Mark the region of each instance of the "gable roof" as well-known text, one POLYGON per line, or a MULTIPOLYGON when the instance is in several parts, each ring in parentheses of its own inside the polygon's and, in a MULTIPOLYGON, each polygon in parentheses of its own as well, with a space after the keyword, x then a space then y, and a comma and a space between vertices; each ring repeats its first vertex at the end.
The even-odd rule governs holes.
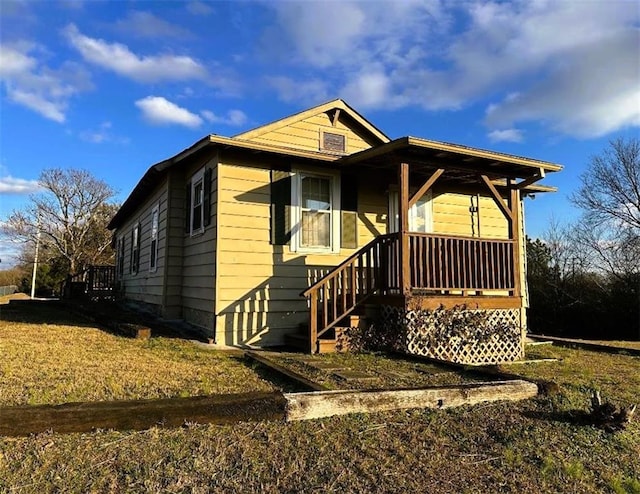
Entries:
POLYGON ((340 98, 333 100, 289 116, 236 135, 232 139, 251 139, 261 135, 281 128, 306 119, 317 114, 329 112, 333 110, 343 112, 350 117, 356 122, 369 134, 380 143, 385 143, 390 141, 389 137, 340 98))
MULTIPOLYGON (((172 157, 152 165, 136 185, 110 222, 107 228, 111 230, 120 227, 163 179, 168 169, 188 160, 193 160, 214 149, 240 151, 266 157, 294 157, 299 161, 310 163, 324 162, 328 166, 338 168, 362 165, 373 167, 388 166, 390 160, 406 159, 421 168, 428 169, 444 164, 456 170, 462 179, 465 173, 475 175, 482 171, 497 180, 506 176, 525 178, 561 170, 562 166, 558 164, 455 144, 412 137, 404 137, 392 140, 342 100, 337 99, 237 135, 231 138, 212 134, 204 137, 172 157), (321 113, 333 111, 343 111, 380 144, 348 156, 342 156, 253 141, 252 138, 321 113)), ((530 192, 551 192, 556 188, 532 183, 524 189, 530 192)))

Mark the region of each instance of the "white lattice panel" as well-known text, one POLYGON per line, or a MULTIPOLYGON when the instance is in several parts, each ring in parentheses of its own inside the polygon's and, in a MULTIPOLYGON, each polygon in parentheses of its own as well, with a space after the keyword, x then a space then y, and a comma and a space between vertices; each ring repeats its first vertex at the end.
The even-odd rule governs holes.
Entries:
POLYGON ((387 306, 382 306, 381 311, 383 327, 396 329, 399 324, 405 335, 405 347, 401 349, 411 354, 464 364, 494 364, 521 359, 524 354, 524 332, 522 326, 521 309, 489 309, 485 310, 487 326, 499 326, 506 328, 496 334, 484 336, 482 340, 474 339, 464 339, 460 337, 450 337, 445 340, 434 336, 438 332, 436 327, 437 319, 432 311, 420 310, 414 310, 405 311, 399 308, 387 306))

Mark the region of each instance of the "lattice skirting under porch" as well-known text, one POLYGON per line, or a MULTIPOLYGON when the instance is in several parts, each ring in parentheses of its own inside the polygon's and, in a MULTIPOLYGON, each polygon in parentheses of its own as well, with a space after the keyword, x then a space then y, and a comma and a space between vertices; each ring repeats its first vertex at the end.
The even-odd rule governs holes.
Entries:
POLYGON ((500 328, 495 334, 490 334, 479 339, 456 336, 448 337, 436 336, 443 333, 443 328, 437 328, 438 318, 433 310, 409 310, 385 305, 381 307, 381 326, 397 334, 401 334, 399 350, 412 354, 463 364, 495 364, 524 358, 524 344, 525 332, 522 309, 488 309, 462 310, 462 312, 474 312, 483 311, 486 316, 484 326, 500 328))

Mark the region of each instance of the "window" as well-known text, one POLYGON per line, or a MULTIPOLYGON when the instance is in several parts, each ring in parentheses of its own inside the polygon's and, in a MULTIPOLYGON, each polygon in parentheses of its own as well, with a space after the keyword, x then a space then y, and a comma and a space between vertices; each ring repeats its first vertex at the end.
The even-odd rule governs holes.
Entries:
POLYGON ((337 252, 339 248, 339 213, 336 209, 336 204, 339 204, 339 191, 338 176, 320 175, 303 172, 294 173, 292 184, 292 224, 294 225, 292 239, 292 251, 318 251, 337 252))
POLYGON ((140 242, 140 225, 138 222, 134 227, 132 231, 132 239, 130 261, 130 272, 133 274, 137 274, 139 266, 140 242))
POLYGON ((193 175, 190 185, 187 188, 187 203, 189 212, 187 216, 187 232, 192 236, 203 232, 205 227, 210 223, 210 204, 211 176, 211 170, 206 170, 203 168, 193 175))
POLYGON ((152 211, 151 218, 151 241, 150 264, 150 271, 156 271, 157 265, 158 243, 158 234, 159 212, 159 206, 155 206, 152 211))
POLYGON ((332 132, 321 131, 320 132, 320 149, 324 151, 328 151, 333 152, 342 153, 346 152, 346 135, 338 133, 332 132))
POLYGON ((118 277, 121 278, 124 273, 124 268, 125 246, 125 236, 118 238, 117 251, 117 269, 118 277))
MULTIPOLYGON (((409 210, 409 231, 416 232, 429 233, 433 231, 432 210, 432 191, 427 191, 409 210)), ((388 223, 389 233, 394 233, 399 231, 398 199, 398 193, 396 189, 389 192, 389 221, 388 223)))

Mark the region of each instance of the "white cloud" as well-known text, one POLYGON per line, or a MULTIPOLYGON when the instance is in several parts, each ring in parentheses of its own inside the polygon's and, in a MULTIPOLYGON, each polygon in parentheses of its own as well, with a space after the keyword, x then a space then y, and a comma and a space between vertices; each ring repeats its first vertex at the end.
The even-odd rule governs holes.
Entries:
POLYGON ((78 50, 84 59, 89 62, 139 82, 175 81, 197 79, 204 79, 207 75, 207 71, 199 62, 188 56, 167 54, 147 56, 139 56, 129 50, 126 45, 118 43, 109 43, 101 39, 92 38, 81 34, 75 25, 69 24, 63 32, 74 48, 78 50))
POLYGON ((525 121, 546 125, 550 130, 583 137, 603 135, 621 128, 640 125, 640 114, 638 74, 640 54, 639 24, 640 13, 634 1, 585 2, 548 0, 499 2, 469 0, 460 3, 446 2, 278 2, 273 4, 277 25, 265 32, 272 57, 285 52, 286 62, 304 71, 305 79, 294 81, 288 77, 270 75, 268 79, 284 101, 306 102, 310 95, 339 94, 360 106, 376 108, 420 107, 431 111, 456 110, 485 101, 492 103, 485 119, 490 131, 507 129, 525 121))
POLYGON ((12 45, 0 45, 0 81, 5 85, 8 100, 37 112, 46 118, 61 123, 66 120, 66 111, 71 97, 80 92, 90 89, 91 85, 88 74, 79 65, 69 62, 65 62, 57 69, 52 69, 39 61, 32 53, 38 51, 39 47, 29 43, 20 43, 12 45))
POLYGON ((112 130, 112 123, 108 121, 103 121, 97 128, 89 129, 79 132, 78 137, 84 141, 96 144, 108 143, 109 142, 120 144, 126 144, 130 142, 128 138, 115 135, 112 130))
POLYGON ((509 128, 511 129, 496 130, 489 132, 488 137, 493 142, 522 142, 523 138, 523 135, 521 130, 513 128, 509 128))
POLYGON ((132 11, 125 18, 120 20, 115 23, 115 28, 120 32, 129 36, 144 38, 153 38, 164 37, 183 38, 191 36, 190 32, 180 27, 176 26, 161 18, 149 12, 141 11, 132 11))
POLYGON ((41 189, 38 180, 29 180, 13 177, 8 175, 6 176, 0 177, 0 193, 7 194, 27 194, 37 192, 41 189))
POLYGON ((142 112, 144 119, 151 123, 160 125, 173 124, 182 125, 191 128, 199 127, 203 122, 201 117, 173 103, 162 97, 154 96, 149 96, 135 102, 135 104, 142 112))
POLYGON ((289 77, 283 76, 273 76, 265 78, 265 82, 276 90, 280 99, 285 102, 292 102, 296 101, 308 104, 316 104, 320 101, 328 100, 330 92, 328 86, 328 81, 321 79, 295 80, 289 77))
POLYGON ((241 126, 245 124, 248 120, 246 114, 240 110, 231 109, 227 112, 226 116, 219 116, 208 110, 204 110, 200 112, 200 113, 204 119, 211 123, 217 123, 229 126, 241 126))
POLYGON ((200 15, 204 16, 212 14, 215 10, 209 5, 202 1, 191 1, 185 6, 188 12, 194 15, 200 15))
POLYGON ((347 100, 358 107, 375 107, 384 106, 391 95, 390 80, 382 70, 372 71, 367 70, 366 72, 359 74, 342 89, 341 94, 347 100))

